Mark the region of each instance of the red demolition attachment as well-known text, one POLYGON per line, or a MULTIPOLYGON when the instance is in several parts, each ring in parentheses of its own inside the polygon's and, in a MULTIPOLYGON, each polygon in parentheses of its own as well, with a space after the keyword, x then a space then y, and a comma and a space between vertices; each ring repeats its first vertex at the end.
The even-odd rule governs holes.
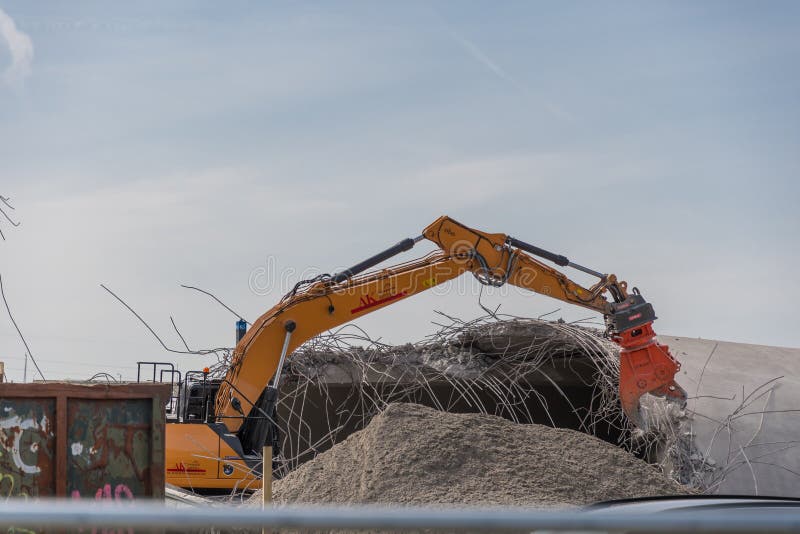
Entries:
POLYGON ((686 402, 686 393, 673 379, 680 368, 680 363, 670 354, 668 346, 660 344, 656 341, 651 322, 616 334, 613 339, 622 347, 620 354, 620 367, 619 394, 623 411, 638 428, 646 429, 647 425, 641 413, 639 401, 640 397, 647 393, 680 403, 683 408, 686 402))

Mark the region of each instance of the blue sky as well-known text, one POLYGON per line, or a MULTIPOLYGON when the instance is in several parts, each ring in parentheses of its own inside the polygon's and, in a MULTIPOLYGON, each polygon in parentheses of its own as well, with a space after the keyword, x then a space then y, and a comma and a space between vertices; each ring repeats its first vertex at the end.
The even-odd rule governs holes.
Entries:
MULTIPOLYGON (((15 57, 28 61, 28 69, 17 68, 0 83, 0 194, 12 197, 23 224, 0 243, 0 270, 18 319, 36 353, 57 376, 81 377, 114 364, 116 372, 129 375, 136 360, 169 357, 97 284, 109 283, 168 337, 171 314, 197 347, 231 343, 234 318, 178 285, 185 282, 211 290, 253 319, 278 300, 280 287, 267 294, 252 291, 247 280, 264 265, 280 272, 347 265, 414 234, 443 212, 477 228, 511 234, 637 284, 658 311, 657 332, 763 344, 800 346, 793 313, 800 289, 796 280, 800 152, 800 5, 795 2, 470 2, 214 3, 0 2, 0 9, 32 43, 32 59, 0 37, 0 72, 9 72, 15 57)), ((373 335, 398 343, 432 332, 435 308, 467 318, 480 314, 474 283, 460 291, 418 297, 360 321, 373 335)), ((510 312, 533 317, 559 307, 558 302, 513 291, 484 298, 510 312)), ((23 349, 7 321, 0 321, 0 354, 16 377, 23 349)), ((559 314, 569 321, 585 317, 585 311, 563 307, 559 314)), ((182 365, 195 368, 203 362, 183 358, 182 365)))

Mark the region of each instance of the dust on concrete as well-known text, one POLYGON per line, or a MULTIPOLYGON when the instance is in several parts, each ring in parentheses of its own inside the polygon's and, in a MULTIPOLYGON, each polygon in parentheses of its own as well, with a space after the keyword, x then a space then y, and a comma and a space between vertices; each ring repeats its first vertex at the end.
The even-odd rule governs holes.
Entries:
MULTIPOLYGON (((327 504, 400 504, 404 505, 551 506, 580 505, 607 500, 651 496, 690 494, 690 490, 674 482, 655 468, 618 447, 583 433, 533 424, 518 424, 492 415, 447 413, 414 404, 389 404, 368 426, 274 483, 274 502, 282 504, 308 503, 327 504)), ((261 495, 254 495, 251 502, 261 503, 261 495)))

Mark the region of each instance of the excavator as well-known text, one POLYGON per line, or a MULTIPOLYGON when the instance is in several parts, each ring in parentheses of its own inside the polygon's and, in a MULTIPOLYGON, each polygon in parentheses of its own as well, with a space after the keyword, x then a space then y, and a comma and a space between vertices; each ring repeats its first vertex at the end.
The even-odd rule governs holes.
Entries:
POLYGON ((158 365, 170 365, 160 369, 161 377, 178 375, 179 393, 170 408, 174 416, 166 424, 166 482, 191 489, 231 489, 245 487, 260 477, 262 464, 271 465, 261 456, 264 444, 277 445, 276 409, 284 360, 299 346, 316 335, 471 272, 483 284, 494 286, 510 284, 603 314, 607 336, 620 346, 619 396, 623 412, 634 427, 646 427, 639 401, 645 393, 685 405, 686 393, 674 380, 680 365, 666 346, 657 342, 652 324, 656 317, 653 308, 635 287, 631 290, 613 274, 604 274, 573 262, 566 258, 502 233, 488 233, 468 227, 444 215, 425 228, 420 236, 409 238, 339 273, 322 275, 302 281, 248 328, 240 320, 237 341, 226 375, 221 379, 210 379, 208 370, 187 372, 184 377, 169 364, 152 363, 154 380, 158 365), (439 247, 436 251, 414 260, 378 270, 370 270, 392 257, 409 250, 425 238, 439 247), (541 260, 582 272, 598 279, 591 287, 583 287, 541 260))

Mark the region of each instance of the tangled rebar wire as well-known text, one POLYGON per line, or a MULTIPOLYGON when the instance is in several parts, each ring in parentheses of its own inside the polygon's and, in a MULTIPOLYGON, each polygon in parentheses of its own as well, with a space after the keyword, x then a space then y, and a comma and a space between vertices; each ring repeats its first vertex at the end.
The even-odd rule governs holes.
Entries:
POLYGON ((426 402, 443 411, 452 411, 457 403, 474 412, 501 416, 516 422, 529 423, 536 420, 531 405, 542 411, 553 427, 563 414, 550 413, 554 394, 569 407, 578 422, 578 430, 595 436, 602 427, 619 431, 619 445, 643 456, 680 482, 703 490, 705 481, 700 475, 708 465, 696 465, 697 450, 686 428, 686 414, 654 399, 645 407, 652 423, 647 431, 633 430, 621 410, 618 397, 619 349, 598 330, 559 321, 520 318, 494 313, 467 322, 437 311, 444 320, 437 332, 419 342, 393 346, 377 341, 352 324, 308 341, 287 360, 278 411, 284 446, 279 477, 368 424, 372 417, 391 402, 426 402), (575 405, 557 376, 548 375, 556 368, 570 373, 591 391, 591 402, 575 405), (310 417, 318 418, 321 410, 328 430, 321 438, 311 430, 310 417), (347 394, 328 394, 330 385, 350 385, 347 394), (313 403, 310 391, 322 391, 323 403, 313 403))

